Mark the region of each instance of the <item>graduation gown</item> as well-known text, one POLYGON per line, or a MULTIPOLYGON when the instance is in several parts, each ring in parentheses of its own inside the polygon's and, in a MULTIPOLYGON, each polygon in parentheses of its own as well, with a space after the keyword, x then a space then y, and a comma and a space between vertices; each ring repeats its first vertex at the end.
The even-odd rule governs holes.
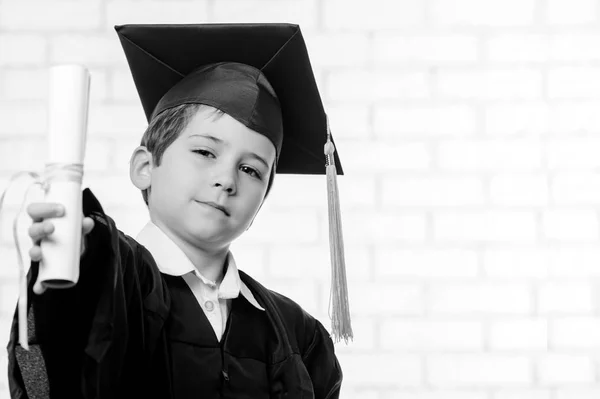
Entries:
POLYGON ((227 329, 221 343, 217 342, 209 324, 182 278, 162 275, 148 250, 133 239, 118 230, 113 220, 105 214, 90 189, 83 191, 83 214, 94 218, 95 226, 88 239, 88 246, 81 260, 79 282, 74 288, 47 291, 38 297, 31 292, 39 266, 33 262, 29 277, 30 318, 30 352, 24 351, 18 343, 18 326, 15 312, 8 347, 10 397, 17 399, 44 397, 49 393, 51 398, 128 398, 133 397, 181 399, 192 398, 248 398, 253 397, 315 399, 338 398, 342 379, 342 371, 335 355, 332 341, 323 325, 289 299, 266 288, 241 271, 240 276, 265 311, 252 318, 252 308, 241 295, 233 301, 227 329), (196 373, 197 379, 185 378, 186 373, 196 373))

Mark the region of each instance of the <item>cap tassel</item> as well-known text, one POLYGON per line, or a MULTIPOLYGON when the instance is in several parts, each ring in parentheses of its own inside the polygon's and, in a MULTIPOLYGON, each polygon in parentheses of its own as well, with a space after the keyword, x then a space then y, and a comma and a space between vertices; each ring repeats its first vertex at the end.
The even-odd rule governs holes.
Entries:
POLYGON ((330 317, 332 321, 332 332, 335 342, 339 342, 342 338, 347 344, 349 338, 353 340, 353 335, 350 317, 344 250, 338 187, 337 182, 337 172, 333 155, 335 150, 334 145, 331 140, 331 134, 327 120, 327 141, 324 148, 326 163, 329 229, 330 254, 332 266, 332 278, 330 298, 330 317))

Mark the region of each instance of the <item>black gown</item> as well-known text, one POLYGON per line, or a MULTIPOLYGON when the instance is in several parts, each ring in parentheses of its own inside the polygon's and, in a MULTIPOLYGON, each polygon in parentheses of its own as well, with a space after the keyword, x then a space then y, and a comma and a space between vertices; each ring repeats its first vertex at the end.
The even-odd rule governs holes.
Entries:
POLYGON ((80 280, 74 288, 60 290, 49 290, 39 296, 32 294, 32 286, 37 276, 38 264, 32 263, 29 282, 29 322, 30 352, 24 351, 18 343, 18 323, 15 312, 8 348, 10 397, 17 399, 45 397, 62 398, 256 398, 322 399, 339 397, 342 378, 342 371, 335 355, 333 343, 323 325, 289 299, 266 288, 241 271, 240 277, 266 312, 256 309, 241 295, 233 300, 226 329, 220 343, 194 296, 182 278, 161 274, 147 249, 116 228, 114 221, 106 215, 90 190, 83 191, 83 213, 93 218, 96 225, 88 238, 88 247, 81 261, 80 280))

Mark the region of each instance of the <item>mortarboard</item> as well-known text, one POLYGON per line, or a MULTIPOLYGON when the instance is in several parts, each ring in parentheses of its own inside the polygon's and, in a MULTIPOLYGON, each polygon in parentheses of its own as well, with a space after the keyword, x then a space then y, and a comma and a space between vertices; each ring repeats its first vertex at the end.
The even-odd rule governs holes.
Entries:
MULTIPOLYGON (((270 85, 279 103, 284 133, 276 173, 309 174, 324 174, 325 156, 322 148, 327 138, 327 120, 299 25, 286 24, 202 24, 197 25, 125 25, 115 27, 121 41, 148 121, 158 113, 170 107, 185 103, 201 103, 219 108, 248 127, 272 139, 281 137, 281 133, 274 132, 278 111, 273 108, 270 85)), ((334 158, 338 174, 344 174, 336 151, 334 158)))
POLYGON ((343 172, 329 129, 327 118, 318 90, 302 33, 298 24, 266 24, 124 25, 115 27, 125 53, 148 122, 165 110, 183 104, 192 103, 210 105, 223 111, 248 127, 270 139, 277 150, 276 173, 307 174, 327 174, 328 190, 332 270, 332 310, 333 334, 346 340, 352 336, 349 315, 338 193, 335 175, 343 172))

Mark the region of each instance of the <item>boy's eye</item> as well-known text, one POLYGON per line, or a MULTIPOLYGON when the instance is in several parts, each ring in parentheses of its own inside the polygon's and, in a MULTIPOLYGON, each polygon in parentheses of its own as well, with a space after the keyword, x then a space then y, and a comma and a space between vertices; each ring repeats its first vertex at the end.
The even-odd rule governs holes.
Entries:
POLYGON ((210 151, 199 149, 195 150, 193 150, 194 153, 198 153, 199 154, 206 157, 214 157, 214 153, 213 155, 210 151))
POLYGON ((246 173, 256 178, 261 179, 261 176, 259 172, 253 168, 246 166, 242 166, 240 169, 245 173, 246 173))

